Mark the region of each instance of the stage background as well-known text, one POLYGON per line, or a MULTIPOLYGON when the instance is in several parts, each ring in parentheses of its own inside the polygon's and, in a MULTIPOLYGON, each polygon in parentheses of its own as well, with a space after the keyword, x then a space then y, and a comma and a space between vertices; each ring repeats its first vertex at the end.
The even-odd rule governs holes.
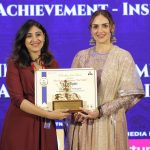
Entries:
POLYGON ((78 51, 89 47, 90 33, 88 29, 88 25, 90 16, 92 12, 98 9, 108 9, 112 14, 115 20, 116 24, 116 31, 115 33, 117 40, 116 46, 117 45, 129 51, 132 55, 137 65, 137 69, 142 80, 144 86, 145 92, 145 97, 137 105, 127 112, 128 129, 129 141, 131 150, 146 150, 150 149, 150 79, 150 32, 150 4, 149 0, 112 0, 114 1, 106 0, 36 0, 21 0, 23 1, 13 0, 10 1, 6 0, 1 0, 0 5, 0 135, 4 119, 8 106, 10 102, 9 96, 5 82, 7 67, 6 62, 11 53, 14 39, 16 33, 22 24, 28 19, 34 19, 38 21, 45 27, 48 32, 50 41, 50 49, 59 63, 62 68, 70 68, 73 58, 78 51))

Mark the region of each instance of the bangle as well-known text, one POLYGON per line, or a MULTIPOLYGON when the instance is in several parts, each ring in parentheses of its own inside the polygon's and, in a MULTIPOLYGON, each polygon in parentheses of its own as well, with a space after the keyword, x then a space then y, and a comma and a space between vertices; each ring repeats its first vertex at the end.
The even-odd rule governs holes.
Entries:
POLYGON ((98 107, 99 114, 98 118, 101 118, 103 115, 103 113, 101 105, 99 106, 98 107))

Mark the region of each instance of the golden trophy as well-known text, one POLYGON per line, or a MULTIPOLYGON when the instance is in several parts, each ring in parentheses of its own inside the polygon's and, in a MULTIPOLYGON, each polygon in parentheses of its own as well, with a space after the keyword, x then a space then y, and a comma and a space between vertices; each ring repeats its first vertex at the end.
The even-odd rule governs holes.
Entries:
POLYGON ((67 80, 62 80, 61 82, 60 80, 60 85, 61 87, 59 92, 55 94, 55 97, 53 101, 53 110, 60 109, 69 109, 69 112, 73 112, 80 111, 79 108, 79 107, 83 107, 83 102, 80 98, 80 97, 81 96, 76 93, 72 93, 71 90, 71 81, 67 80))

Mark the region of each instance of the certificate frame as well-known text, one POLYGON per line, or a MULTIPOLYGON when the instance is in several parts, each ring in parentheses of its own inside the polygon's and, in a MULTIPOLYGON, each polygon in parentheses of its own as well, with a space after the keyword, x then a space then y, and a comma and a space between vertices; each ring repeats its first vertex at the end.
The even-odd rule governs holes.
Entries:
POLYGON ((68 103, 69 101, 73 102, 74 101, 78 101, 79 103, 79 100, 83 102, 81 106, 79 106, 84 108, 91 109, 95 109, 97 106, 97 76, 96 72, 97 71, 92 68, 71 68, 67 69, 41 69, 36 71, 35 74, 35 104, 43 109, 51 111, 54 110, 54 105, 53 103, 59 101, 57 102, 63 101, 68 103), (75 98, 71 98, 72 95, 75 98), (57 98, 59 97, 60 99, 57 98))

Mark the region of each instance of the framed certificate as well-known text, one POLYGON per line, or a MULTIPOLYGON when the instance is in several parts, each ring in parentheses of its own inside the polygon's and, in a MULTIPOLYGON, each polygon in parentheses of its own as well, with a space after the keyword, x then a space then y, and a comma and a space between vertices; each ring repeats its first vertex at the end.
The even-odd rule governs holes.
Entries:
POLYGON ((48 110, 61 109, 68 109, 72 111, 78 111, 79 107, 83 107, 89 109, 95 109, 97 106, 97 77, 96 72, 94 69, 90 68, 72 68, 70 69, 42 69, 35 72, 35 104, 38 106, 48 110))

